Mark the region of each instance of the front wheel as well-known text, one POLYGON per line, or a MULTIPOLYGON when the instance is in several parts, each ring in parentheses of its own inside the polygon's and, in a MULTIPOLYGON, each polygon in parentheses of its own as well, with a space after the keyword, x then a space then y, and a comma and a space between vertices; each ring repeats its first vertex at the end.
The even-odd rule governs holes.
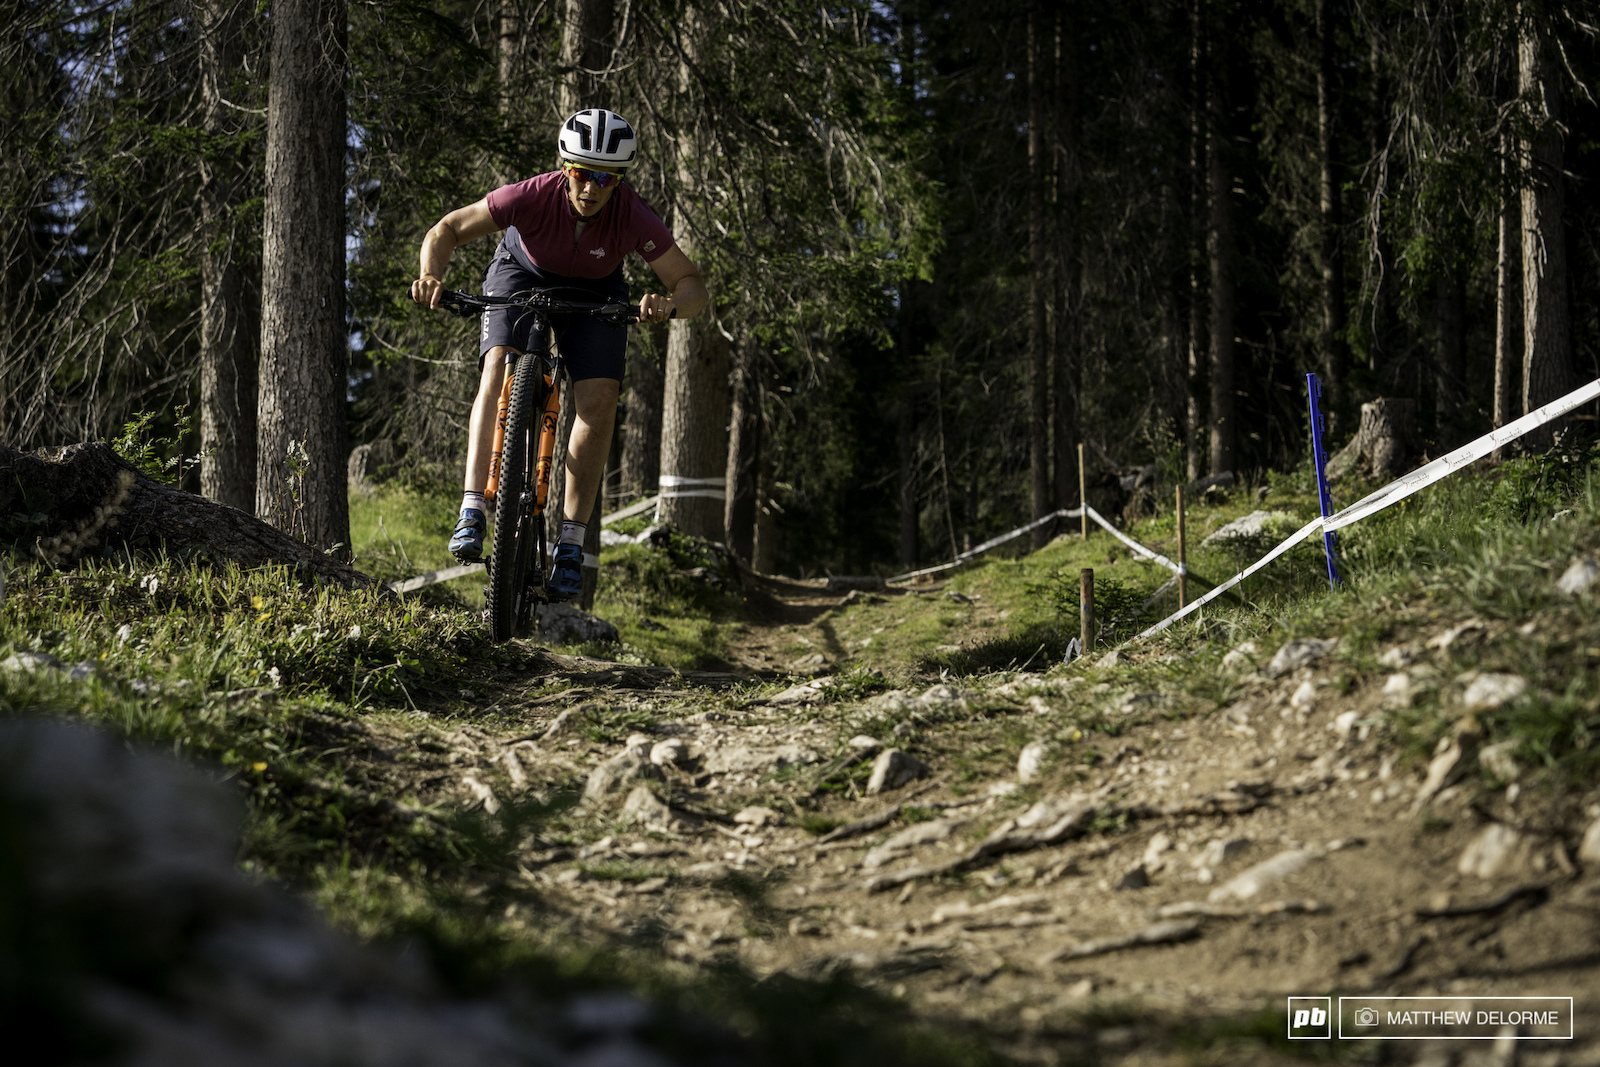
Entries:
POLYGON ((492 641, 503 644, 517 635, 519 621, 531 613, 532 604, 523 602, 534 595, 527 580, 535 549, 534 492, 529 461, 530 432, 535 410, 540 407, 538 392, 544 381, 535 356, 525 355, 517 360, 506 423, 497 494, 497 511, 486 596, 492 641))

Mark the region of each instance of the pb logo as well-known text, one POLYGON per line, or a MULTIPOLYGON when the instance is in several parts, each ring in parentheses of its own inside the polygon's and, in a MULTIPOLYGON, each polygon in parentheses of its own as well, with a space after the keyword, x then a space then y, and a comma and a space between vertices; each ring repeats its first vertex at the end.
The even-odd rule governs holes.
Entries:
POLYGON ((1331 997, 1289 997, 1288 1002, 1288 1039, 1293 1040, 1331 1040, 1331 997))

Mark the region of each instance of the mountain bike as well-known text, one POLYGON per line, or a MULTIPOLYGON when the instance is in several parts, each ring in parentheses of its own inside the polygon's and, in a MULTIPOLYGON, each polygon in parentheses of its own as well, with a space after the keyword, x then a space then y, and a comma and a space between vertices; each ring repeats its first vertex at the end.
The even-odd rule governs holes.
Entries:
POLYGON ((507 349, 505 382, 499 399, 486 499, 495 504, 495 520, 488 568, 487 613, 493 642, 507 642, 531 622, 536 604, 549 601, 548 576, 550 561, 543 514, 547 503, 559 420, 561 359, 550 351, 550 314, 580 314, 595 317, 619 329, 639 320, 637 307, 629 304, 597 302, 585 292, 583 300, 560 296, 561 289, 531 289, 507 296, 484 296, 458 291, 443 292, 438 306, 464 317, 475 317, 492 308, 512 307, 534 316, 533 341, 527 354, 507 349))

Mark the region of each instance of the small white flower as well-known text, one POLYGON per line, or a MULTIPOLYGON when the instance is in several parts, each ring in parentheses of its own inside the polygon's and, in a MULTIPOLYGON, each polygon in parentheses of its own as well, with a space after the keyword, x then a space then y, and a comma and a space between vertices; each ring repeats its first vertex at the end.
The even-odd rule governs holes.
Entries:
POLYGON ((362 635, 362 629, 360 625, 356 624, 351 627, 348 633, 348 640, 359 640, 362 635))
POLYGON ((116 633, 116 640, 119 647, 123 646, 130 640, 133 633, 133 627, 129 624, 125 623, 119 627, 116 633))
POLYGON ((267 671, 268 677, 273 688, 277 688, 281 686, 281 674, 280 669, 276 666, 274 666, 267 671))

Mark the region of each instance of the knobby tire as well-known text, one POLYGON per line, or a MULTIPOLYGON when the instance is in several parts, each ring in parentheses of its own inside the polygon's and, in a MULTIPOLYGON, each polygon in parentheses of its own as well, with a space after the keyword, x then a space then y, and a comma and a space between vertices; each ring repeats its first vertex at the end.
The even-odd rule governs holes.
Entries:
POLYGON ((545 383, 538 358, 529 353, 517 359, 505 431, 497 499, 497 515, 486 596, 492 641, 503 644, 516 636, 520 620, 529 614, 524 599, 534 595, 527 582, 535 539, 530 512, 534 504, 530 462, 531 428, 541 406, 540 388, 545 383))

